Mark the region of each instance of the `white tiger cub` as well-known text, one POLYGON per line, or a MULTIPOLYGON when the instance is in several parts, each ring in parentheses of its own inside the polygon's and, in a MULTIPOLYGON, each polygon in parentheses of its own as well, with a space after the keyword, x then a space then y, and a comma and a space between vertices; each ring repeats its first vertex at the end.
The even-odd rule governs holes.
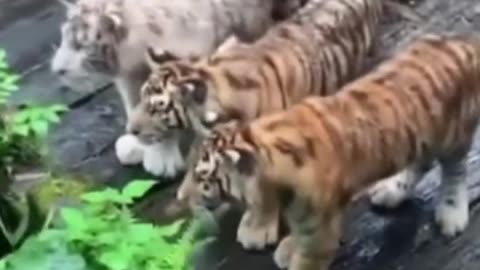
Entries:
MULTIPOLYGON (((113 82, 121 97, 128 121, 131 117, 135 106, 139 100, 139 89, 150 72, 145 60, 146 48, 150 46, 169 51, 180 57, 197 57, 209 54, 223 41, 232 34, 244 42, 252 41, 259 37, 277 20, 281 20, 294 12, 306 0, 178 0, 172 1, 154 0, 79 0, 75 3, 59 0, 67 9, 66 21, 61 26, 62 40, 51 61, 51 69, 65 84, 77 89, 82 89, 95 78, 102 78, 113 82)), ((116 154, 121 164, 136 164, 142 162, 146 171, 158 176, 172 177, 184 167, 183 160, 179 154, 175 140, 161 145, 143 146, 135 136, 126 134, 116 141, 116 154), (163 153, 175 153, 177 158, 166 160, 163 153)))

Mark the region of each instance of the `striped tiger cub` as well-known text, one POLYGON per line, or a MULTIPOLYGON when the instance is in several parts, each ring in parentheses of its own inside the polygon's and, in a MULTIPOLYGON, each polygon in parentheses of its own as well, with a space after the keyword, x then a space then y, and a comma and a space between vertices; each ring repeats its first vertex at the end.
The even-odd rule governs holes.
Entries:
MULTIPOLYGON (((128 130, 146 143, 151 143, 164 138, 166 134, 178 133, 193 128, 198 139, 208 135, 212 126, 225 121, 235 120, 241 123, 246 122, 268 113, 287 108, 308 95, 326 95, 332 93, 346 82, 352 79, 360 72, 383 14, 382 0, 311 0, 290 19, 277 25, 267 32, 265 36, 252 44, 241 43, 233 37, 224 43, 213 55, 192 61, 180 60, 168 52, 160 53, 149 50, 149 59, 153 73, 141 89, 141 101, 129 123, 128 130)), ((261 249, 278 241, 278 207, 276 202, 268 202, 268 188, 256 198, 252 199, 254 203, 242 218, 237 237, 242 246, 248 249, 261 249), (261 204, 270 205, 269 213, 255 212, 261 204)), ((197 196, 195 189, 196 184, 185 180, 177 193, 180 200, 201 200, 201 196, 197 196)), ((189 158, 194 159, 193 152, 189 158)))
POLYGON ((204 141, 190 176, 203 190, 203 196, 211 201, 220 200, 223 196, 246 201, 245 195, 261 186, 268 186, 275 190, 292 233, 281 241, 274 255, 277 266, 291 270, 321 270, 327 268, 338 246, 343 215, 353 196, 379 180, 396 173, 405 174, 404 182, 413 185, 424 176, 423 166, 437 160, 442 168, 442 182, 434 217, 444 236, 455 236, 466 228, 469 218, 468 194, 466 184, 466 159, 480 115, 480 38, 457 34, 429 34, 420 38, 401 52, 378 66, 370 73, 348 84, 335 94, 327 97, 310 97, 286 110, 264 116, 244 126, 217 126, 208 139, 204 141))

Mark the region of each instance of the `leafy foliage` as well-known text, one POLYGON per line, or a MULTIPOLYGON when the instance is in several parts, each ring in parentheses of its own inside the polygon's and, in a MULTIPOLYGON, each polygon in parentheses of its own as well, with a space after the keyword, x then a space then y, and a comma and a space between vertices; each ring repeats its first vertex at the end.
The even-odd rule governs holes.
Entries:
POLYGON ((8 99, 13 93, 19 89, 18 85, 20 76, 11 71, 6 60, 6 55, 5 51, 0 49, 0 168, 0 239, 5 238, 10 246, 13 247, 20 243, 24 237, 28 227, 30 211, 25 194, 20 194, 9 189, 15 170, 22 165, 31 165, 36 162, 40 161, 44 150, 42 141, 47 134, 50 124, 60 122, 59 114, 66 111, 66 107, 62 105, 43 106, 33 105, 29 105, 22 108, 16 108, 7 104, 8 99), (20 220, 15 228, 5 223, 12 220, 20 220))
POLYGON ((20 77, 18 75, 10 73, 8 64, 6 60, 6 53, 4 50, 0 50, 0 105, 2 104, 6 104, 8 98, 14 91, 18 90, 18 82, 20 77))
POLYGON ((13 256, 9 256, 7 260, 0 261, 0 269, 3 270, 9 269, 16 270, 26 269, 39 270, 87 270, 85 260, 80 255, 72 253, 68 250, 67 243, 63 239, 62 232, 52 230, 50 231, 45 231, 37 237, 33 237, 25 241, 21 248, 15 252, 13 256))
POLYGON ((60 213, 62 223, 59 227, 45 230, 35 237, 30 238, 18 251, 0 262, 0 270, 51 270, 55 269, 70 270, 129 270, 133 269, 156 270, 183 270, 188 269, 188 259, 194 247, 196 227, 193 219, 182 219, 163 226, 155 226, 151 224, 141 222, 134 217, 128 206, 137 198, 141 197, 154 185, 154 181, 138 180, 132 182, 121 190, 117 190, 110 188, 84 194, 82 198, 85 204, 80 208, 61 208, 60 213), (33 262, 23 262, 24 260, 33 262))
POLYGON ((0 153, 3 153, 0 157, 0 168, 11 170, 14 164, 24 164, 40 158, 40 154, 39 150, 43 144, 41 142, 48 133, 49 126, 60 121, 59 115, 67 110, 66 106, 57 104, 48 106, 32 105, 27 105, 22 108, 15 108, 7 104, 8 99, 12 93, 19 89, 18 83, 20 76, 11 71, 6 61, 6 54, 4 50, 0 50, 0 153))
POLYGON ((45 137, 48 133, 49 125, 53 123, 58 123, 60 120, 59 114, 64 112, 68 109, 63 105, 55 104, 57 105, 43 106, 38 106, 32 105, 25 108, 15 113, 11 119, 11 132, 14 134, 26 137, 29 136, 40 138, 45 137))

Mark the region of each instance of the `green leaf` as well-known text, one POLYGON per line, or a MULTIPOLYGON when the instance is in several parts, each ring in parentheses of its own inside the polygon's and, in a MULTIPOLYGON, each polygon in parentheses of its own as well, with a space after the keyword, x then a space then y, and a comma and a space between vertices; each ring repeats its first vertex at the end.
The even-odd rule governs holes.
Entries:
POLYGON ((28 137, 30 134, 30 126, 26 124, 18 124, 13 126, 12 131, 13 133, 19 135, 23 137, 28 137))
POLYGON ((35 121, 31 123, 31 127, 34 132, 35 136, 41 138, 46 136, 47 135, 48 135, 49 126, 48 122, 44 121, 35 121))
POLYGON ((11 96, 11 92, 7 91, 1 91, 0 89, 0 97, 7 98, 11 96))
POLYGON ((70 109, 66 106, 62 104, 56 104, 51 106, 50 105, 49 110, 54 112, 58 114, 59 113, 65 112, 69 110, 70 109))
POLYGON ((148 180, 134 180, 125 186, 122 191, 122 196, 127 197, 125 198, 133 199, 141 197, 157 183, 156 181, 148 180))
POLYGON ((1 88, 4 92, 5 91, 13 92, 19 89, 18 85, 17 85, 12 82, 7 82, 3 81, 5 82, 0 82, 0 90, 1 88))
POLYGON ((96 191, 87 193, 81 196, 81 198, 83 201, 96 204, 109 202, 118 203, 125 203, 125 200, 121 195, 118 190, 117 190, 110 188, 106 188, 105 190, 101 191, 96 191))
POLYGON ((37 121, 42 119, 43 113, 45 109, 42 107, 34 106, 32 106, 23 110, 27 115, 28 113, 28 120, 31 122, 37 121))
POLYGON ((18 82, 20 78, 20 76, 16 74, 9 74, 3 78, 2 82, 8 85, 16 85, 18 82))
POLYGON ((56 123, 60 122, 60 118, 57 112, 53 111, 54 110, 50 110, 45 112, 44 117, 46 120, 52 123, 56 123))
POLYGON ((98 235, 96 239, 96 242, 103 245, 112 245, 114 246, 117 242, 118 244, 119 236, 122 237, 123 237, 123 235, 119 235, 118 232, 114 231, 112 232, 105 232, 98 235))
POLYGON ((21 124, 25 123, 30 119, 31 113, 29 109, 25 109, 23 110, 18 112, 14 114, 13 118, 13 122, 17 124, 21 124))
POLYGON ((125 270, 129 269, 129 262, 130 256, 122 256, 117 250, 113 250, 109 252, 106 252, 100 255, 99 260, 100 262, 109 268, 109 270, 125 270))
POLYGON ((151 224, 135 224, 130 226, 129 231, 129 235, 133 236, 132 241, 136 243, 146 243, 155 239, 158 235, 157 229, 151 224))
POLYGON ((82 213, 78 210, 73 208, 63 208, 60 213, 64 221, 67 226, 68 227, 73 229, 82 230, 86 228, 88 224, 85 223, 85 218, 82 213))

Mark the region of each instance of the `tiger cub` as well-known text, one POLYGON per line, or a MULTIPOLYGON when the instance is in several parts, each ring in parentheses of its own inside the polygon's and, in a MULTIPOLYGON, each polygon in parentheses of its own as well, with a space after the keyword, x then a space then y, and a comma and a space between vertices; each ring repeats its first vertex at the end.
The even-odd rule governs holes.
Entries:
MULTIPOLYGON (((128 125, 128 130, 146 143, 153 143, 177 136, 188 129, 194 129, 197 138, 201 138, 209 134, 211 127, 223 122, 232 120, 244 123, 268 113, 287 108, 308 95, 329 95, 346 82, 354 78, 361 70, 383 13, 382 0, 311 0, 290 19, 273 27, 263 37, 253 44, 246 44, 232 38, 220 47, 215 54, 192 61, 180 60, 167 51, 161 53, 150 50, 149 57, 153 72, 141 90, 141 102, 137 107, 128 125), (156 68, 154 62, 159 62, 156 68)), ((244 247, 250 249, 260 249, 277 241, 278 219, 278 207, 276 202, 268 202, 268 189, 262 192, 251 193, 253 205, 249 206, 240 224, 237 238, 244 247), (271 213, 255 212, 262 204, 271 205, 271 213)), ((179 189, 177 196, 180 200, 201 200, 201 196, 197 196, 196 183, 185 180, 179 189)), ((157 159, 168 159, 168 155, 164 154, 157 159)), ((189 159, 195 160, 194 149, 189 159)))
POLYGON ((480 115, 480 38, 456 34, 429 34, 420 38, 397 55, 381 64, 368 74, 344 86, 337 94, 327 97, 310 97, 286 110, 261 117, 247 125, 236 127, 218 127, 204 143, 190 177, 202 187, 204 197, 213 202, 227 196, 246 201, 245 194, 262 186, 273 187, 281 201, 291 232, 278 246, 274 256, 279 267, 291 270, 321 270, 327 268, 338 246, 343 215, 354 194, 383 178, 401 171, 410 174, 411 185, 419 181, 425 172, 421 167, 435 160, 439 162, 442 172, 439 200, 435 209, 435 218, 444 236, 454 236, 466 229, 469 218, 469 202, 466 181, 466 159, 480 115))

